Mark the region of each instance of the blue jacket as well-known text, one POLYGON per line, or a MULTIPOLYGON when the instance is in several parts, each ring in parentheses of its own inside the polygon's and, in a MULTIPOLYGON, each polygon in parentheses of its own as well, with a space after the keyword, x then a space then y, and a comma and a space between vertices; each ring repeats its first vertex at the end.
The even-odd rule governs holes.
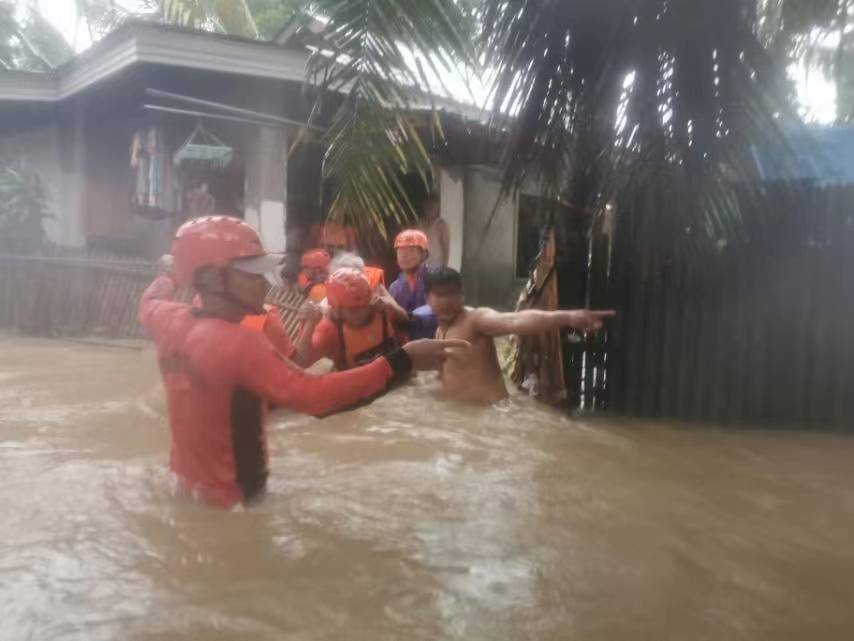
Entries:
POLYGON ((424 338, 430 339, 435 338, 438 322, 429 305, 424 305, 412 311, 412 318, 408 329, 409 337, 413 340, 424 338))
POLYGON ((410 289, 409 284, 404 273, 400 273, 397 278, 389 287, 389 292, 396 301, 406 312, 411 313, 417 308, 427 304, 426 295, 424 287, 424 272, 425 268, 423 265, 418 271, 416 283, 414 291, 410 289))

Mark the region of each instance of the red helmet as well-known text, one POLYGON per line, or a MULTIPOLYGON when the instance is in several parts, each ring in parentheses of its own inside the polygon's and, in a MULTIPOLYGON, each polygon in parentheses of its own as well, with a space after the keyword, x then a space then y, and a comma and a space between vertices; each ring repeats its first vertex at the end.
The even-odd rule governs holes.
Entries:
POLYGON ((395 249, 402 247, 417 247, 427 252, 429 251, 429 244, 427 236, 422 231, 415 229, 408 229, 400 232, 395 239, 394 246, 395 249))
POLYGON ((174 272, 177 283, 181 286, 187 287, 192 285, 195 271, 203 266, 224 267, 234 259, 259 257, 266 254, 258 234, 251 226, 237 218, 222 216, 206 216, 187 221, 176 232, 172 245, 172 252, 174 259, 174 272))
POLYGON ((348 267, 343 267, 334 271, 329 277, 326 283, 327 300, 332 307, 341 308, 355 308, 368 306, 371 302, 372 296, 372 290, 369 280, 362 270, 348 267))
POLYGON ((301 267, 306 268, 325 268, 329 265, 331 258, 328 252, 323 249, 311 249, 304 253, 301 260, 301 267))

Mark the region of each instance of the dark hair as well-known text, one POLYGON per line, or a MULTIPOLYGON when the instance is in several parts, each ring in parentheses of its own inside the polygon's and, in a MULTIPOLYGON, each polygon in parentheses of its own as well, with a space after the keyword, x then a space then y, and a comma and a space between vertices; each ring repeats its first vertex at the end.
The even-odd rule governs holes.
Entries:
POLYGON ((437 268, 429 269, 425 271, 424 280, 424 284, 425 292, 429 293, 434 287, 454 286, 462 290, 462 280, 460 272, 450 267, 439 267, 437 268))

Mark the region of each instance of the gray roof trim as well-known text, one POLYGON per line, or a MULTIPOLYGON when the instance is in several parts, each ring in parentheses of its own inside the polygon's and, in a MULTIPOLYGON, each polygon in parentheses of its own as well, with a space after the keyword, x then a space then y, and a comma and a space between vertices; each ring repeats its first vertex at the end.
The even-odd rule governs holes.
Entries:
POLYGON ((153 25, 134 24, 129 28, 120 30, 100 43, 92 50, 50 73, 30 73, 8 72, 0 73, 0 101, 58 101, 69 97, 137 63, 149 63, 251 76, 303 82, 305 75, 306 53, 253 41, 225 38, 201 32, 178 31, 153 25))

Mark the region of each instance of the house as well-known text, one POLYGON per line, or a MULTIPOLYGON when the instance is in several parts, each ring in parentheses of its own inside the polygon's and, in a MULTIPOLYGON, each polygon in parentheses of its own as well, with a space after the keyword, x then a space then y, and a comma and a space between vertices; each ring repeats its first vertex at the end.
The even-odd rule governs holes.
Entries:
MULTIPOLYGON (((55 219, 46 223, 48 239, 61 247, 154 257, 166 252, 174 229, 188 216, 214 211, 243 217, 259 230, 270 251, 301 250, 306 244, 307 229, 324 218, 321 182, 322 151, 318 145, 292 145, 308 119, 304 80, 311 27, 288 26, 272 43, 148 23, 131 23, 119 28, 87 51, 51 73, 0 72, 0 157, 21 162, 42 177, 55 219)), ((479 110, 433 96, 413 116, 422 118, 425 132, 436 107, 442 120, 446 140, 431 147, 435 162, 434 182, 441 195, 441 213, 451 227, 450 265, 463 268, 470 301, 502 307, 512 305, 537 246, 537 215, 542 202, 534 188, 499 202, 498 160, 501 142, 489 131, 479 110)))

